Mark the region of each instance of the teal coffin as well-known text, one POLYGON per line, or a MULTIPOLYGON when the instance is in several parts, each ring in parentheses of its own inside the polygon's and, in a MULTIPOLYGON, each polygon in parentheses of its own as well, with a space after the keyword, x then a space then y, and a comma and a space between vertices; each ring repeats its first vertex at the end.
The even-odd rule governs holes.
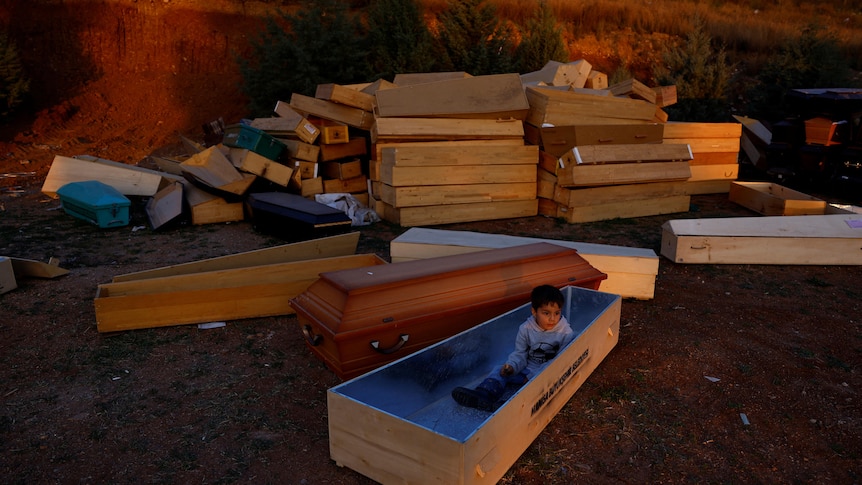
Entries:
POLYGON ((130 200, 110 185, 97 181, 88 181, 72 182, 61 186, 57 191, 64 211, 68 214, 96 225, 101 228, 120 227, 128 225, 129 221, 130 200))

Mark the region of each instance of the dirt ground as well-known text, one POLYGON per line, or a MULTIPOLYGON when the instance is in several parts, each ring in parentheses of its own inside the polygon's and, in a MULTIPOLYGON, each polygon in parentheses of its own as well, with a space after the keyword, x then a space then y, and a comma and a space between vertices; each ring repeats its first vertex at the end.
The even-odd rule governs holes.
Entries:
MULTIPOLYGON (((156 232, 148 228, 142 200, 133 200, 131 225, 104 231, 64 214, 57 200, 42 195, 39 190, 54 154, 93 153, 108 158, 127 152, 128 162, 146 165, 148 154, 180 150, 172 136, 154 130, 151 114, 116 120, 117 113, 136 112, 136 96, 110 95, 115 80, 107 80, 69 102, 79 108, 70 114, 54 109, 41 113, 30 131, 21 132, 3 150, 0 202, 0 254, 42 261, 55 256, 71 274, 52 280, 21 279, 17 289, 1 296, 0 383, 0 473, 11 483, 371 483, 368 479, 329 460, 325 392, 340 381, 306 348, 294 316, 231 321, 223 328, 202 330, 193 325, 104 334, 96 332, 94 309, 95 288, 115 275, 281 244, 280 240, 255 232, 248 222, 195 226, 183 223, 156 232)), ((681 265, 662 258, 653 300, 624 300, 620 343, 504 477, 503 483, 857 483, 862 480, 860 404, 860 305, 862 268, 847 266, 681 265)), ((572 225, 541 217, 440 226, 447 228, 650 248, 659 253, 662 222, 671 218, 758 216, 718 195, 693 196, 689 213, 572 225)), ((361 229, 359 252, 375 252, 388 259, 388 242, 406 229, 383 222, 361 229)))
MULTIPOLYGON (((294 316, 229 321, 224 327, 205 330, 193 325, 104 334, 96 332, 94 302, 97 286, 121 274, 276 245, 284 242, 255 231, 248 222, 202 225, 178 224, 155 232, 148 228, 142 200, 134 199, 130 226, 104 231, 64 214, 57 201, 39 192, 54 156, 86 154, 150 167, 149 155, 175 153, 181 149, 175 133, 200 137, 202 124, 219 117, 236 122, 243 114, 243 101, 230 74, 137 73, 126 70, 88 81, 80 90, 15 124, 3 126, 0 141, 0 255, 43 261, 57 257, 70 274, 56 279, 19 279, 17 289, 0 296, 0 475, 5 483, 195 483, 364 484, 372 481, 328 458, 326 390, 340 382, 307 348, 294 316)), ((683 265, 661 258, 653 300, 624 300, 619 344, 501 480, 510 484, 731 483, 862 483, 862 411, 860 399, 862 267, 848 266, 683 265)), ((662 222, 674 218, 759 216, 728 201, 726 194, 693 196, 689 213, 571 225, 543 217, 459 224, 437 227, 648 248, 659 253, 662 222)), ((358 251, 389 258, 387 243, 407 229, 383 222, 362 228, 358 251)))

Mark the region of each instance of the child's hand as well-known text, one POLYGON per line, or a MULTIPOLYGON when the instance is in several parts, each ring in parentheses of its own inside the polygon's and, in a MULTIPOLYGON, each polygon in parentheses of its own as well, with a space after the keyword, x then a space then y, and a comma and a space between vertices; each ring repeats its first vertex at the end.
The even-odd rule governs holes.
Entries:
POLYGON ((506 364, 504 365, 503 365, 500 371, 500 375, 504 377, 506 377, 510 376, 514 374, 514 369, 511 365, 507 364, 506 364))

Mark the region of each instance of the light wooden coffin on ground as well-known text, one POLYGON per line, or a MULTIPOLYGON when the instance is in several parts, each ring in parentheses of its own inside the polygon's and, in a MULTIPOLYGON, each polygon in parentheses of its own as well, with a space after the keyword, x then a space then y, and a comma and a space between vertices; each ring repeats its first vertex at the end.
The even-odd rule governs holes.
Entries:
POLYGON ((740 182, 736 181, 731 184, 728 196, 730 201, 743 206, 751 210, 767 216, 821 215, 826 213, 826 202, 821 199, 799 192, 777 184, 766 182, 740 182))
POLYGON ((98 332, 110 332, 126 330, 292 314, 289 299, 304 291, 317 279, 320 272, 383 265, 388 263, 375 255, 363 254, 256 266, 141 279, 99 285, 94 302, 98 332))
POLYGON ((518 73, 509 73, 452 79, 393 88, 377 92, 377 117, 419 117, 510 119, 524 120, 529 109, 529 104, 527 100, 518 73))
POLYGON ((692 172, 687 184, 687 193, 692 194, 727 193, 730 187, 730 183, 738 178, 738 160, 741 143, 742 125, 737 123, 681 122, 669 121, 664 126, 664 144, 689 144, 693 156, 689 162, 692 172))
POLYGON ((862 214, 838 214, 832 215, 777 216, 670 220, 662 226, 661 254, 677 263, 740 264, 854 265, 862 264, 862 214))
POLYGON ((549 125, 556 126, 567 126, 587 124, 618 124, 653 123, 657 107, 646 101, 634 99, 600 95, 528 86, 524 89, 531 107, 525 122, 537 127, 549 125))
POLYGON ((411 228, 390 242, 390 256, 392 263, 460 254, 544 242, 555 244, 577 250, 579 255, 598 270, 607 275, 607 279, 602 282, 601 291, 618 294, 625 298, 650 299, 654 298, 655 282, 658 272, 659 258, 653 250, 649 249, 589 243, 462 231, 456 231, 426 228, 411 228))
POLYGON ((615 346, 619 340, 621 302, 619 296, 577 287, 567 287, 562 289, 566 299, 563 312, 578 337, 493 413, 461 407, 449 395, 455 386, 475 386, 497 365, 504 361, 512 349, 518 327, 530 314, 528 303, 437 344, 329 390, 327 396, 330 454, 337 464, 348 467, 383 484, 422 483, 460 484, 495 484, 566 404, 615 346))
POLYGON ((444 257, 428 260, 394 263, 371 270, 359 269, 320 273, 320 279, 291 301, 310 350, 343 380, 354 377, 462 331, 528 301, 532 288, 540 284, 549 284, 559 287, 572 285, 596 289, 607 276, 588 264, 575 250, 547 243, 527 245, 444 257))
POLYGON ((274 264, 351 255, 355 253, 359 238, 360 232, 352 232, 344 234, 304 241, 195 261, 114 276, 111 282, 131 281, 159 277, 183 275, 213 271, 244 268, 274 264))
POLYGON ((55 198, 57 189, 69 183, 93 180, 99 181, 114 188, 122 194, 128 196, 152 196, 158 192, 163 177, 159 172, 100 158, 83 155, 75 158, 56 155, 53 160, 51 166, 41 189, 42 193, 55 198))

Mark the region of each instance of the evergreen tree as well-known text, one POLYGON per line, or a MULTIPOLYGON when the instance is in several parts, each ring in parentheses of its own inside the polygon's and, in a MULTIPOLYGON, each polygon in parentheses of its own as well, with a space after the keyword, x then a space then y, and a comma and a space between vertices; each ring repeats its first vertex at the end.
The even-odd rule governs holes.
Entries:
POLYGON ((442 63, 441 70, 464 71, 473 75, 481 75, 514 72, 513 46, 509 29, 497 19, 495 5, 487 4, 482 0, 456 0, 439 16, 440 26, 437 38, 442 63))
POLYGON ((429 72, 435 70, 436 59, 434 55, 433 38, 422 15, 421 7, 417 0, 375 0, 368 9, 367 16, 368 31, 367 32, 369 64, 375 78, 384 78, 391 81, 397 73, 429 72))
POLYGON ((288 101, 293 92, 313 97, 318 84, 332 83, 347 84, 366 81, 368 77, 368 67, 366 61, 366 49, 360 23, 350 15, 347 3, 337 0, 323 0, 307 3, 294 15, 280 13, 278 19, 268 16, 265 30, 251 43, 252 55, 249 59, 237 59, 244 80, 243 91, 250 99, 250 111, 256 115, 270 114, 278 100, 288 101))
POLYGON ((557 26, 557 20, 547 2, 542 0, 533 16, 528 19, 524 27, 521 41, 516 48, 515 55, 517 71, 521 73, 526 73, 539 70, 546 65, 548 61, 556 61, 565 63, 569 61, 569 54, 562 37, 562 29, 557 26))
POLYGON ((5 33, 0 34, 0 117, 4 118, 7 117, 22 103, 29 92, 29 80, 25 76, 18 55, 17 47, 8 37, 5 33))
POLYGON ((677 103, 666 108, 671 119, 682 121, 725 121, 729 114, 729 104, 727 97, 732 70, 728 63, 724 48, 714 49, 711 38, 706 31, 705 21, 699 16, 695 16, 692 30, 687 35, 682 46, 663 52, 664 67, 657 70, 656 77, 660 85, 676 85, 678 99, 677 103))
POLYGON ((775 55, 769 58, 757 76, 758 84, 751 89, 749 93, 753 115, 773 119, 777 119, 786 115, 785 95, 789 89, 835 87, 839 86, 852 87, 852 75, 849 65, 849 60, 843 55, 836 39, 818 26, 813 25, 805 29, 797 39, 782 46, 775 55))

